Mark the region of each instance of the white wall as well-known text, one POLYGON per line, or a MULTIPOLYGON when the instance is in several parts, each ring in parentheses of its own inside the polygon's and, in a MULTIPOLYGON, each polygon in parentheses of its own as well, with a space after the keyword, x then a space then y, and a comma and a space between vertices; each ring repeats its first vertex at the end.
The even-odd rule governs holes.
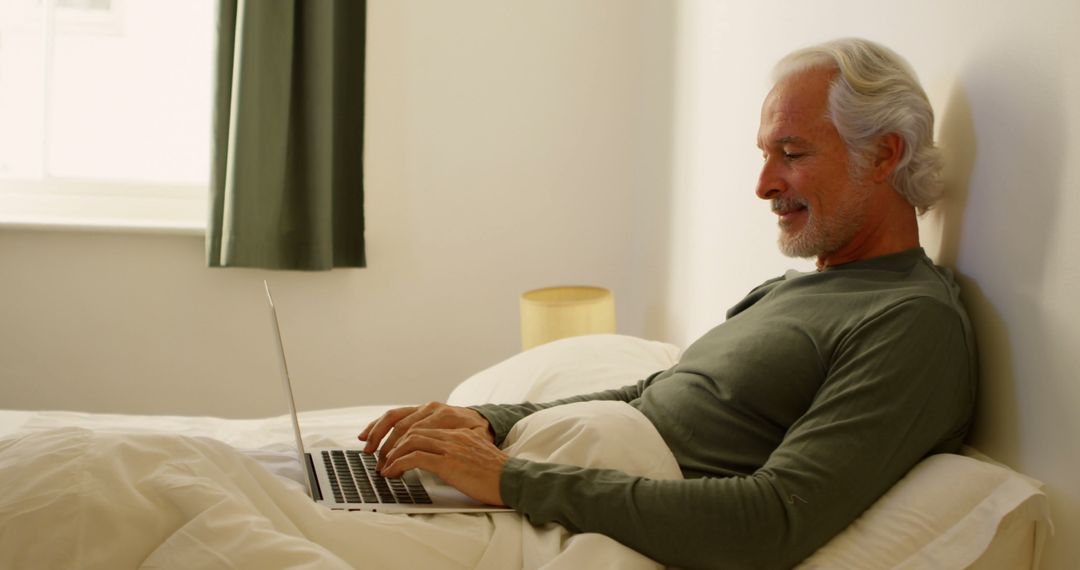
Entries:
POLYGON ((1080 306, 1075 297, 1080 271, 1075 248, 1080 241, 1080 226, 1073 220, 1080 212, 1080 117, 1074 105, 1080 96, 1080 68, 1073 55, 1080 50, 1080 4, 1072 1, 866 2, 847 0, 798 4, 779 0, 739 3, 703 1, 683 2, 678 19, 675 193, 672 199, 671 314, 667 327, 681 343, 693 339, 721 319, 723 310, 761 280, 789 266, 809 267, 783 258, 775 250, 776 224, 766 205, 752 195, 760 159, 754 144, 761 100, 769 88, 768 70, 779 57, 800 46, 841 36, 857 35, 883 42, 908 58, 922 79, 938 115, 939 139, 949 164, 947 174, 950 196, 943 206, 922 222, 924 243, 933 258, 957 269, 976 329, 981 352, 982 384, 973 443, 987 454, 1045 482, 1059 537, 1049 545, 1044 569, 1073 568, 1080 556, 1080 489, 1080 420, 1075 412, 1080 405, 1080 306))
POLYGON ((556 284, 597 284, 614 290, 621 333, 642 335, 648 319, 657 320, 662 274, 639 271, 655 264, 665 251, 669 173, 672 10, 660 4, 611 0, 590 3, 410 0, 369 4, 366 180, 369 268, 318 273, 205 268, 202 237, 0 229, 0 407, 134 413, 208 414, 239 417, 277 414, 284 411, 261 283, 267 277, 274 285, 300 408, 442 399, 459 380, 520 350, 517 296, 527 289, 556 284))

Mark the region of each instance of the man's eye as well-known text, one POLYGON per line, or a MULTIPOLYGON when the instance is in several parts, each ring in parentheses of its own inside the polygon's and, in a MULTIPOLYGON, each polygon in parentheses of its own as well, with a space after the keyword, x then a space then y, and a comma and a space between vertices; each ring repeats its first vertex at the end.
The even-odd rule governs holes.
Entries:
POLYGON ((787 160, 796 160, 804 156, 804 153, 793 153, 785 152, 783 157, 787 160))

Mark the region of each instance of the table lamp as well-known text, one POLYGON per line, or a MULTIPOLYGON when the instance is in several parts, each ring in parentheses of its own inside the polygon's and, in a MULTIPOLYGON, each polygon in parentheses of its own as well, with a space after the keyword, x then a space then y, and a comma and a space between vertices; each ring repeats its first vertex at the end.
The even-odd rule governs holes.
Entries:
POLYGON ((562 338, 581 335, 615 333, 615 316, 614 299, 611 291, 600 287, 582 286, 556 286, 528 291, 522 294, 520 301, 522 350, 527 350, 538 345, 562 338))

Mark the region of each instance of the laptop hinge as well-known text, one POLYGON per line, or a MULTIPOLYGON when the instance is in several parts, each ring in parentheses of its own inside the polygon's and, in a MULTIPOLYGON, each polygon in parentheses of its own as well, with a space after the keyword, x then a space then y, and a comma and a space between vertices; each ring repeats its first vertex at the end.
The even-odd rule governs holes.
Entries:
POLYGON ((310 484, 309 486, 313 494, 313 500, 322 502, 323 498, 315 470, 312 455, 309 453, 305 453, 306 460, 305 465, 310 484))

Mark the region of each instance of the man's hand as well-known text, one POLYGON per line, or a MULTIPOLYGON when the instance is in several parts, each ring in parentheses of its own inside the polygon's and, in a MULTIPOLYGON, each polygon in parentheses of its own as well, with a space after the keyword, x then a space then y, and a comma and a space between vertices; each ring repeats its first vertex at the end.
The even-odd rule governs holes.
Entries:
POLYGON ((380 469, 385 464, 382 456, 394 448, 398 441, 414 428, 467 429, 483 436, 489 443, 493 443, 494 437, 490 429, 490 425, 482 415, 472 409, 452 406, 437 402, 430 402, 426 405, 392 409, 370 424, 359 434, 359 439, 366 442, 363 452, 372 453, 378 448, 381 441, 383 451, 379 460, 380 469))
POLYGON ((380 462, 384 463, 382 474, 388 477, 399 477, 409 469, 420 468, 431 472, 466 495, 481 502, 492 505, 504 505, 499 488, 500 475, 509 456, 495 446, 486 430, 422 428, 413 426, 389 451, 380 453, 380 462))
POLYGON ((378 469, 386 476, 397 477, 411 468, 421 468, 431 472, 472 498, 492 505, 502 505, 499 489, 499 477, 508 456, 496 447, 490 425, 482 415, 471 409, 433 402, 420 406, 393 409, 368 425, 359 435, 359 439, 366 442, 364 452, 372 453, 382 445, 378 460, 378 469))

